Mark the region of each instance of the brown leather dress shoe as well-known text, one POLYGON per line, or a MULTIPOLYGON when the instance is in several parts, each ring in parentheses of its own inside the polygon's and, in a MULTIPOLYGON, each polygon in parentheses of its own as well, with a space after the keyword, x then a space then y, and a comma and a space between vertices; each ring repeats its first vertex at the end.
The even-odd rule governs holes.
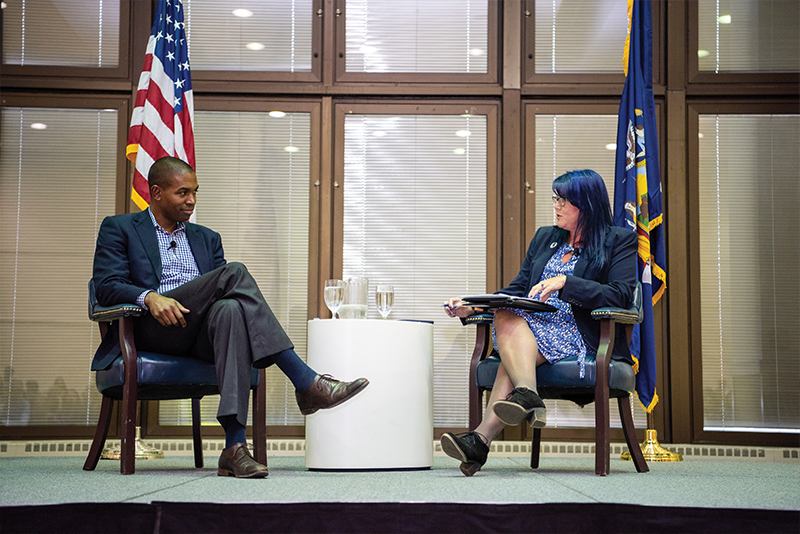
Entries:
POLYGON ((268 476, 268 470, 267 466, 260 464, 253 458, 248 449, 246 443, 239 443, 223 450, 218 462, 218 476, 232 476, 238 478, 262 478, 268 476))
POLYGON ((296 392, 296 399, 302 415, 309 415, 314 413, 320 409, 332 408, 341 404, 357 394, 367 386, 370 382, 365 378, 360 378, 351 382, 342 382, 335 379, 329 375, 317 375, 312 385, 308 390, 301 392, 296 392))

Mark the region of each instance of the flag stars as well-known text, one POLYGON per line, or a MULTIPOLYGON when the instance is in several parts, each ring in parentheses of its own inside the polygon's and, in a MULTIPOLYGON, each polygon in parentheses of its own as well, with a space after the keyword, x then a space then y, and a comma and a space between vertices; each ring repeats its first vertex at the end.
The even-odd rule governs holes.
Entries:
POLYGON ((173 60, 175 59, 174 53, 170 51, 166 54, 166 58, 172 61, 173 60))
POLYGON ((174 100, 173 107, 177 108, 181 103, 181 99, 176 97, 174 100))
POLYGON ((166 18, 167 24, 171 24, 172 23, 172 19, 168 14, 166 18))
POLYGON ((184 79, 179 79, 174 82, 176 87, 176 88, 181 89, 183 88, 184 79))
POLYGON ((165 38, 168 42, 172 43, 174 40, 175 39, 171 36, 173 35, 168 34, 165 38))
POLYGON ((155 38, 156 40, 157 41, 163 38, 163 34, 162 31, 159 31, 155 38))

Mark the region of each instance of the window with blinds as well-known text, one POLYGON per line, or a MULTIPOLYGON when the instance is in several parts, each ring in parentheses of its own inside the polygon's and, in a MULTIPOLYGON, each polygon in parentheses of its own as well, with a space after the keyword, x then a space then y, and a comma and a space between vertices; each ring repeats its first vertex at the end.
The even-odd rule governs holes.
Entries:
POLYGON ((103 217, 114 214, 117 147, 117 111, 110 110, 3 107, 2 112, 0 158, 0 327, 0 427, 54 425, 95 426, 99 412, 100 399, 90 365, 100 340, 98 326, 87 319, 88 282, 91 277, 96 235, 103 217))
POLYGON ((623 73, 623 54, 628 25, 627 12, 627 0, 604 0, 600 2, 593 0, 535 0, 535 73, 623 73))
MULTIPOLYGON (((297 353, 305 360, 308 298, 310 156, 310 113, 196 111, 194 130, 199 191, 197 209, 197 222, 221 233, 226 260, 243 262, 254 277, 271 308, 293 342, 297 353)), ((304 420, 297 407, 292 385, 275 365, 267 369, 267 423, 274 425, 303 425, 304 420)), ((188 400, 159 402, 159 421, 161 425, 191 425, 191 406, 188 400)), ((205 397, 200 404, 203 424, 215 424, 219 396, 205 397)))
POLYGON ((699 115, 699 242, 704 430, 747 432, 800 432, 800 366, 797 358, 800 341, 800 231, 796 217, 800 199, 800 186, 797 173, 800 166, 800 115, 699 115))
POLYGON ((798 30, 800 26, 800 3, 795 0, 698 0, 698 67, 699 71, 724 72, 800 72, 800 38, 798 30))
MULTIPOLYGON (((486 115, 378 115, 347 113, 344 124, 344 201, 343 276, 368 276, 372 296, 377 282, 394 284, 395 299, 390 318, 434 321, 434 426, 439 427, 466 427, 468 423, 468 365, 474 344, 474 327, 467 328, 444 314, 441 304, 449 297, 486 292, 487 119, 486 115)), ((369 306, 369 318, 380 318, 374 306, 369 306)))
POLYGON ((2 12, 3 65, 39 65, 108 68, 119 66, 120 0, 4 0, 2 12))
POLYGON ((234 2, 222 2, 215 0, 184 0, 186 29, 192 70, 310 72, 312 67, 312 25, 314 16, 312 0, 238 0, 234 2))
MULTIPOLYGON (((535 115, 535 163, 536 173, 535 190, 536 206, 535 215, 536 227, 555 225, 555 215, 552 199, 552 181, 569 170, 591 169, 603 176, 609 195, 609 200, 613 205, 617 115, 535 115)), ((548 426, 561 427, 594 427, 594 411, 580 408, 570 401, 547 401, 548 411, 548 426)), ((632 402, 636 428, 644 428, 646 424, 646 415, 640 403, 632 402)), ((616 400, 612 399, 610 405, 611 425, 615 428, 621 428, 616 400)))
POLYGON ((487 73, 489 0, 402 0, 346 0, 346 72, 363 73, 487 73))

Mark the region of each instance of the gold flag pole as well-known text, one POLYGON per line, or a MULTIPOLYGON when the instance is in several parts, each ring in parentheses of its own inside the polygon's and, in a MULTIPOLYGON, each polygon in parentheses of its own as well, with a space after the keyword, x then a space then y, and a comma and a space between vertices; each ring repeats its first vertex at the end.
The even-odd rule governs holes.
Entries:
MULTIPOLYGON (((134 452, 136 460, 142 460, 163 459, 164 455, 163 451, 157 448, 152 447, 146 443, 141 438, 141 428, 138 424, 135 428, 134 452)), ((116 447, 112 448, 106 447, 102 452, 100 458, 102 459, 121 460, 121 447, 116 447)), ((141 413, 137 413, 139 418, 141 424, 141 413)))
MULTIPOLYGON (((641 447, 645 460, 649 462, 678 462, 683 461, 682 455, 678 453, 667 450, 660 445, 657 439, 657 432, 655 428, 653 413, 647 413, 647 426, 645 440, 641 445, 641 447)), ((631 453, 627 451, 621 454, 621 459, 629 461, 632 460, 631 453)))

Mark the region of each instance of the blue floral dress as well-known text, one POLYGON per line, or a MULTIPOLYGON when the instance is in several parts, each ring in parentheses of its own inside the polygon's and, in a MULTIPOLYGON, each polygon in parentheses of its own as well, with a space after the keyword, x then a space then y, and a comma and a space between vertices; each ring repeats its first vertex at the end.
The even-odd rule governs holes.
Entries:
MULTIPOLYGON (((525 319, 536 339, 538 348, 549 363, 554 363, 566 357, 572 356, 577 354, 580 367, 580 377, 584 378, 586 349, 583 339, 577 328, 571 306, 559 298, 560 291, 555 291, 545 302, 557 308, 557 312, 544 312, 532 313, 513 308, 506 309, 525 319)), ((545 266, 540 282, 561 275, 572 275, 579 256, 573 254, 565 264, 562 260, 565 255, 572 252, 573 248, 565 243, 558 248, 545 266)), ((494 347, 497 351, 496 333, 493 326, 492 333, 494 347)))

